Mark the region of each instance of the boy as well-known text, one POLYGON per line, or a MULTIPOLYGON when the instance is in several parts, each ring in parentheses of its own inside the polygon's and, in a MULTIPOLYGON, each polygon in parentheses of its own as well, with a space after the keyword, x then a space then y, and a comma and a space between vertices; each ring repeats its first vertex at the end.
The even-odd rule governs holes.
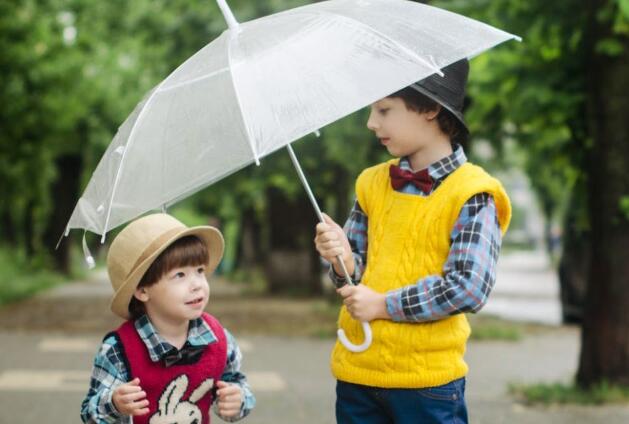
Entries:
POLYGON ((164 214, 153 214, 138 219, 123 229, 113 241, 108 254, 107 267, 114 293, 110 310, 127 321, 115 331, 106 336, 95 358, 89 391, 82 405, 81 417, 84 423, 171 423, 186 424, 210 422, 209 409, 213 402, 215 413, 228 422, 235 421, 247 415, 255 405, 255 399, 240 368, 241 354, 234 338, 213 316, 203 312, 209 297, 208 277, 215 270, 223 254, 224 244, 222 236, 215 227, 205 226, 189 228, 171 216, 164 214))
POLYGON ((365 352, 357 353, 348 352, 337 340, 331 359, 332 372, 337 379, 336 415, 338 423, 468 423, 464 398, 465 376, 468 369, 463 357, 470 329, 464 313, 478 311, 484 304, 495 282, 495 269, 501 238, 509 224, 511 213, 509 200, 501 184, 478 167, 468 163, 462 148, 457 142, 467 135, 462 109, 468 72, 468 60, 462 60, 443 69, 445 77, 434 75, 372 104, 367 126, 396 159, 365 169, 356 181, 356 201, 344 230, 328 217, 316 227, 315 245, 321 256, 332 263, 331 275, 344 299, 338 322, 353 343, 361 343, 363 336, 359 321, 372 321, 373 343, 365 352), (336 256, 341 256, 349 273, 359 285, 346 285, 336 256))

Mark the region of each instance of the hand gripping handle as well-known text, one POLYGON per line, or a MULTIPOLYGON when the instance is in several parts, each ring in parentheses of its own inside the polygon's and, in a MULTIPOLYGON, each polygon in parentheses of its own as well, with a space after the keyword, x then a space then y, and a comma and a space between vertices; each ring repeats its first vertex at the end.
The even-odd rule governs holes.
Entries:
MULTIPOLYGON (((347 337, 343 329, 338 329, 337 332, 338 339, 345 348, 352 352, 357 353, 365 351, 372 343, 372 332, 370 326, 368 322, 363 321, 361 323, 364 335, 364 340, 362 344, 356 345, 351 342, 347 337)), ((337 260, 341 266, 346 279, 350 284, 354 284, 346 268, 341 256, 337 256, 337 260)))
MULTIPOLYGON (((311 202, 321 223, 325 222, 321 211, 309 185, 297 158, 290 144, 287 144, 287 149, 292 162, 311 202)), ((343 329, 339 329, 337 332, 340 342, 349 350, 353 352, 361 352, 367 349, 370 345, 372 341, 372 332, 368 322, 361 322, 365 338, 362 344, 358 345, 355 345, 348 340, 343 329)), ((356 284, 352 280, 346 268, 341 256, 336 256, 341 266, 347 282, 352 285, 356 284)))

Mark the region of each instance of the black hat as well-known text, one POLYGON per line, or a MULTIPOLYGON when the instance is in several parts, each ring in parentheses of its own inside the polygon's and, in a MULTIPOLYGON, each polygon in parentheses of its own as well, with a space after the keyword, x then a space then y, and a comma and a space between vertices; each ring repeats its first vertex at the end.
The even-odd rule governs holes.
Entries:
POLYGON ((463 107, 465 95, 465 91, 469 70, 469 63, 467 59, 462 59, 447 66, 442 69, 443 77, 436 74, 430 76, 411 85, 410 87, 433 100, 452 113, 462 124, 465 130, 469 132, 463 116, 463 107))

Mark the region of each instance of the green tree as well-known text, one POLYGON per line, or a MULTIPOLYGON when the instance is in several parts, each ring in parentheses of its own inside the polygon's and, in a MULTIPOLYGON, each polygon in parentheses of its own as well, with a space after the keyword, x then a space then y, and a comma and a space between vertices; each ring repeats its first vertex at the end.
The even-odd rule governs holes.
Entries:
POLYGON ((146 91, 171 69, 164 57, 173 50, 168 42, 161 43, 176 24, 177 17, 174 10, 169 13, 160 12, 164 2, 142 0, 131 2, 118 1, 98 2, 87 0, 31 0, 22 2, 3 2, 0 6, 0 46, 3 50, 0 66, 4 75, 0 84, 0 96, 6 106, 0 112, 0 122, 3 130, 0 134, 0 179, 3 195, 0 206, 4 242, 24 250, 30 256, 53 256, 56 268, 68 271, 69 243, 62 243, 57 251, 55 247, 85 182, 119 125, 146 91), (159 31, 162 36, 157 38, 154 31, 159 31))
POLYGON ((445 1, 440 4, 523 36, 524 42, 519 46, 502 47, 475 60, 470 88, 473 105, 468 115, 474 135, 492 140, 498 151, 506 140, 512 139, 519 143, 527 154, 527 170, 548 219, 568 206, 565 233, 564 259, 577 270, 571 275, 587 274, 587 292, 583 328, 582 351, 577 379, 582 386, 589 386, 605 380, 629 385, 629 339, 629 321, 623 312, 629 304, 626 288, 627 262, 623 255, 629 245, 629 221, 623 205, 629 192, 627 142, 628 123, 626 118, 629 71, 628 64, 629 4, 626 0, 574 1, 552 2, 508 0, 489 1, 479 0, 463 4, 445 1))
POLYGON ((587 21, 585 43, 586 60, 584 72, 588 75, 586 112, 588 129, 592 142, 587 161, 589 203, 588 207, 591 226, 591 268, 588 277, 587 294, 582 329, 582 348, 577 378, 580 385, 591 386, 606 381, 629 386, 629 317, 626 312, 629 302, 629 292, 626 285, 629 272, 629 263, 626 259, 626 253, 629 249, 629 215, 623 207, 623 202, 629 194, 629 124, 627 117, 629 106, 629 2, 622 0, 589 0, 587 4, 587 21))

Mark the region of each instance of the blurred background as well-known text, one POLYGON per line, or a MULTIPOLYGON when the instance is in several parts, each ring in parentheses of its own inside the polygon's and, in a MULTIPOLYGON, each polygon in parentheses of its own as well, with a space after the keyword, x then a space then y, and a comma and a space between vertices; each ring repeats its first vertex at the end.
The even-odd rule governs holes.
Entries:
MULTIPOLYGON (((469 158, 501 179, 513 203, 513 221, 503 243, 496 288, 483 312, 471 318, 474 334, 467 354, 471 369, 468 384, 471 422, 629 422, 629 171, 629 0, 445 0, 425 2, 481 20, 523 38, 523 43, 509 42, 472 59, 466 113, 472 136, 465 148, 469 158)), ((87 389, 91 359, 103 334, 118 323, 108 311, 109 288, 103 266, 106 248, 93 233, 85 237, 100 266, 89 272, 84 264, 80 232, 73 233, 55 249, 75 204, 115 132, 143 95, 187 58, 227 28, 214 1, 170 0, 5 0, 0 5, 0 408, 11 415, 7 422, 79 422, 80 401, 87 389), (32 396, 44 393, 49 402, 33 405, 32 396)), ((209 308, 240 339, 260 404, 248 422, 333 422, 334 383, 327 366, 339 305, 312 242, 316 217, 284 149, 270 156, 261 167, 250 166, 174 206, 169 212, 189 225, 210 224, 220 227, 226 238, 226 254, 215 279, 209 308)), ((366 109, 324 128, 318 138, 293 144, 323 210, 342 224, 353 203, 355 178, 361 170, 389 157, 366 128, 366 109)), ((299 0, 229 1, 240 22, 308 3, 299 0)))

